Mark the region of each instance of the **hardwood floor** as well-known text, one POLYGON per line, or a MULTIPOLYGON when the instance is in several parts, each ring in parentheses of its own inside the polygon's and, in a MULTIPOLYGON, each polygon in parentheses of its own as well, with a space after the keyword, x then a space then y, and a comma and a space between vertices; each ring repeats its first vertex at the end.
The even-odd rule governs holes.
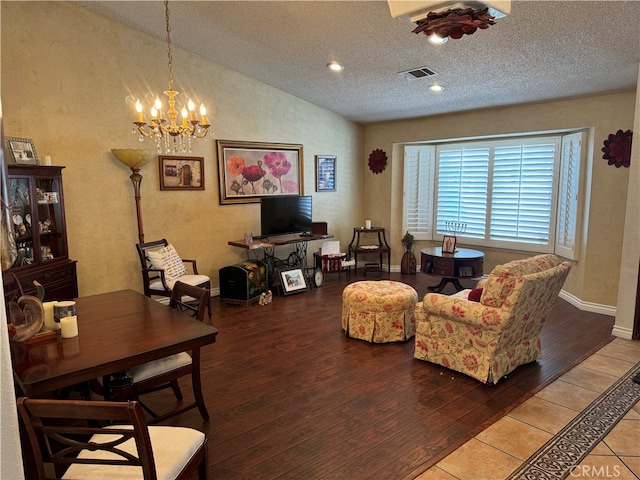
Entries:
MULTIPOLYGON (((195 409, 172 420, 170 424, 191 426, 206 431, 209 441, 209 471, 211 479, 412 479, 611 340, 612 317, 580 311, 559 299, 542 332, 543 359, 521 367, 494 386, 483 385, 473 379, 412 357, 413 339, 405 343, 372 344, 346 337, 340 327, 341 291, 350 282, 365 279, 360 271, 358 276, 327 275, 325 287, 286 297, 276 296, 270 305, 246 307, 222 304, 214 297, 212 323, 220 330, 217 343, 202 350, 203 387, 211 420, 204 424, 195 409)), ((424 274, 406 275, 368 274, 367 280, 388 278, 413 285, 421 298, 437 280, 424 274)), ((148 401, 150 406, 176 401, 169 393, 158 393, 148 401)), ((191 396, 189 383, 183 383, 186 402, 191 396)))

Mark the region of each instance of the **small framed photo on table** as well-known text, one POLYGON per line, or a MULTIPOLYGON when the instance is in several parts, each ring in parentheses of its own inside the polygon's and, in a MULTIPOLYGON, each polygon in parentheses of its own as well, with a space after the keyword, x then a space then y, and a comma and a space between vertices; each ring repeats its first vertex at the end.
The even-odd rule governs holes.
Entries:
POLYGON ((307 290, 308 286, 302 269, 298 268, 283 270, 279 271, 283 295, 287 295, 307 290))
POLYGON ((446 236, 446 234, 443 238, 442 251, 442 253, 446 253, 453 254, 455 253, 456 240, 456 236, 446 236))

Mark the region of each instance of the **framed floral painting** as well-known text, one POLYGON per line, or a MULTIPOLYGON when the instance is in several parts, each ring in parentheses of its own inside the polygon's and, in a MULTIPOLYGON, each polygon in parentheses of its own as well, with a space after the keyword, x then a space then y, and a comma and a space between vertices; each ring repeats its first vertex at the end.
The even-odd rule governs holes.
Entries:
POLYGON ((219 171, 220 191, 220 204, 257 203, 261 198, 269 196, 292 195, 301 195, 303 191, 303 146, 298 144, 287 144, 217 140, 217 151, 219 171))

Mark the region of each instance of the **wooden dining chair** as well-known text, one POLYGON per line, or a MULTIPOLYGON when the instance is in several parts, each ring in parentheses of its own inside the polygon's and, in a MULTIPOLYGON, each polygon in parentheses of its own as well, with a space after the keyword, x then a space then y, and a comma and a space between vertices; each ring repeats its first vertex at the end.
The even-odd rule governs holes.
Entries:
POLYGON ((39 480, 58 478, 79 480, 100 478, 153 480, 160 479, 191 479, 196 472, 199 480, 207 479, 207 439, 204 433, 192 428, 172 426, 147 426, 143 409, 138 402, 118 402, 75 400, 34 399, 22 397, 17 400, 18 410, 23 421, 34 456, 39 480))
MULTIPOLYGON (((177 379, 190 374, 193 391, 194 402, 181 406, 176 409, 164 414, 158 414, 150 409, 144 403, 143 406, 153 417, 150 423, 157 423, 196 407, 205 421, 210 418, 204 400, 202 389, 200 371, 200 350, 196 349, 189 353, 183 352, 161 359, 152 361, 129 369, 126 375, 133 381, 125 392, 129 400, 139 400, 141 395, 167 388, 172 388, 177 400, 182 401, 183 397, 177 379)), ((211 292, 209 289, 190 285, 177 281, 173 288, 170 300, 170 307, 186 313, 203 322, 211 292)))
MULTIPOLYGON (((175 284, 179 281, 192 285, 210 289, 210 280, 208 276, 199 274, 196 260, 181 258, 171 243, 164 239, 135 245, 140 259, 144 293, 150 298, 152 295, 170 297, 175 284)), ((210 297, 207 304, 209 317, 212 317, 211 302, 210 297)))

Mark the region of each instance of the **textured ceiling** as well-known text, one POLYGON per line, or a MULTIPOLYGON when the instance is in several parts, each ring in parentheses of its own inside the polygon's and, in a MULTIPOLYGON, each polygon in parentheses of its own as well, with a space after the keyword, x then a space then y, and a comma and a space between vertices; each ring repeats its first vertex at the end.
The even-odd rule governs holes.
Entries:
MULTIPOLYGON (((170 2, 173 44, 358 122, 365 123, 441 114, 473 109, 519 104, 629 90, 635 90, 640 60, 640 1, 512 1, 511 13, 486 30, 438 46, 430 44, 425 36, 412 33, 414 26, 408 18, 391 18, 387 1, 174 1, 170 2), (426 80, 406 80, 398 72, 425 66, 438 74, 426 80), (331 73, 325 65, 334 59, 346 65, 340 74, 331 73), (426 89, 431 80, 446 86, 445 91, 435 94, 426 89)), ((81 1, 78 5, 160 39, 165 39, 164 8, 160 1, 81 1)))

